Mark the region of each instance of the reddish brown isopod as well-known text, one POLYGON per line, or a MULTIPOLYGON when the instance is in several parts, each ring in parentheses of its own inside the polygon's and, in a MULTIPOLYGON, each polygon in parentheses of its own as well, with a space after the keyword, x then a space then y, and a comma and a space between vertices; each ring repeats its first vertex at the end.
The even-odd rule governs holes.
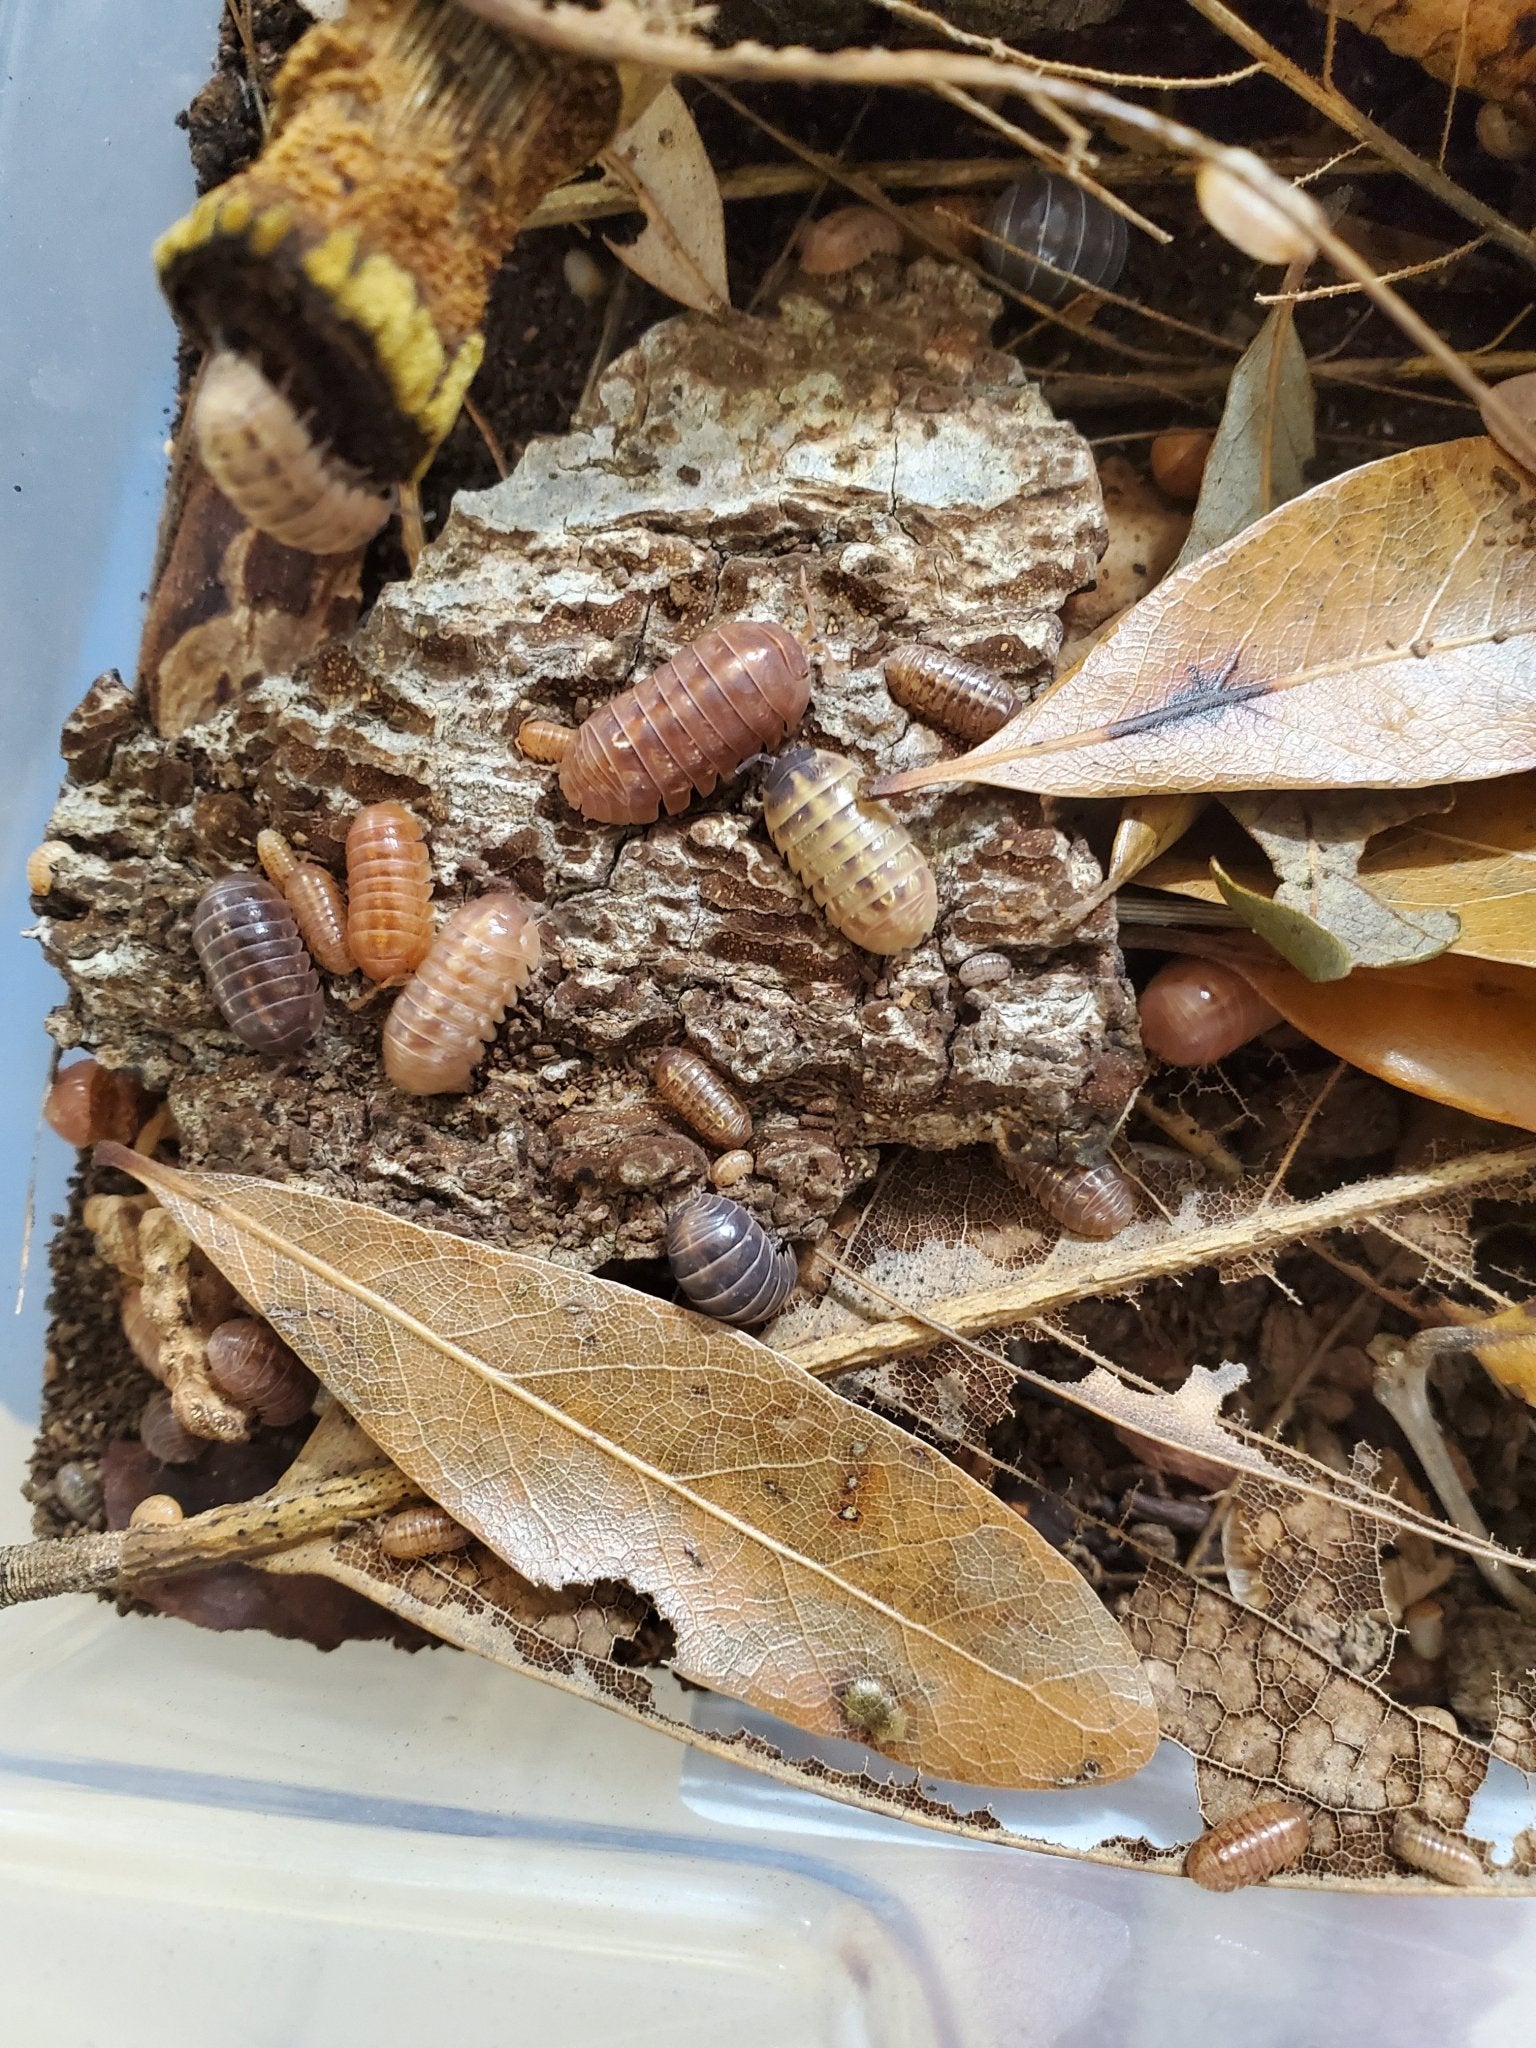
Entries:
POLYGON ((893 650, 884 664, 887 686, 896 703, 926 723, 975 743, 998 731, 1020 709, 1017 696, 993 671, 946 650, 917 643, 904 643, 893 650))
POLYGON ((517 744, 524 757, 537 763, 554 764, 563 760, 578 729, 547 718, 535 717, 523 721, 518 730, 517 744))
POLYGON ((132 1076, 120 1070, 103 1067, 94 1058, 83 1059, 58 1072, 44 1103, 44 1120, 66 1143, 83 1148, 108 1139, 131 1145, 148 1113, 148 1098, 132 1076))
POLYGON ((1485 1882, 1488 1875, 1477 1852, 1468 1841, 1415 1814, 1402 1810, 1395 1818, 1392 1836, 1392 1850, 1401 1861, 1444 1884, 1456 1886, 1476 1885, 1485 1882))
POLYGON ((738 621, 708 631, 627 690, 594 710, 579 728, 560 764, 560 786, 568 802, 587 819, 605 823, 650 823, 664 806, 669 816, 683 811, 695 795, 706 796, 757 753, 778 744, 801 719, 810 700, 810 670, 805 650, 788 630, 774 623, 738 621))
POLYGON ((883 955, 905 951, 925 939, 937 919, 937 893, 933 875, 909 834, 882 803, 860 797, 861 772, 855 763, 840 755, 800 744, 777 756, 763 779, 764 822, 776 848, 809 891, 835 929, 864 950, 883 955))
POLYGON ((379 1528, 379 1548, 385 1556, 399 1560, 410 1560, 464 1549, 470 1539, 469 1531, 443 1509, 433 1504, 424 1504, 403 1509, 387 1517, 379 1528))
POLYGON ((710 1143, 727 1150, 740 1147, 752 1136, 752 1114, 707 1060, 688 1047, 668 1047, 658 1053, 652 1072, 655 1089, 669 1107, 710 1143))
POLYGON ((302 940, 315 961, 329 974, 340 976, 351 974, 356 966, 347 942, 347 905, 341 886, 330 872, 312 861, 298 859, 285 837, 272 829, 259 832, 256 843, 257 855, 270 880, 280 889, 294 915, 302 940))
POLYGON ((849 204, 833 209, 810 224, 800 241, 799 266, 809 276, 835 275, 853 269, 877 255, 898 255, 905 239, 898 220, 868 204, 849 204))
POLYGON ((352 821, 346 843, 348 906, 346 938, 351 954, 364 973, 375 982, 389 986, 406 980, 425 957, 433 937, 431 865, 421 824, 401 802, 389 801, 367 805, 352 821))
POLYGON ((300 938, 295 918, 278 890, 263 876, 239 871, 210 884, 199 899, 192 925, 193 943, 218 1008, 237 1037, 251 1049, 271 1054, 296 1052, 309 1042, 321 1025, 323 1010, 318 978, 300 938))
POLYGON ((1141 1036, 1148 1052, 1170 1064, 1198 1066, 1220 1061, 1235 1049, 1281 1021, 1278 1013, 1236 971, 1217 962, 1181 957, 1159 970, 1142 993, 1139 1006, 1141 1036))
POLYGON ((254 1411, 264 1425, 280 1428, 300 1420, 312 1408, 316 1383, 312 1374, 266 1322, 243 1316, 222 1322, 207 1339, 207 1372, 215 1387, 230 1399, 254 1411))
POLYGON ((519 895, 506 891, 483 896, 464 905, 446 920, 421 966, 392 1008, 382 1036, 385 1071, 396 1086, 415 1095, 465 1091, 512 998, 540 963, 541 945, 531 910, 519 895))
POLYGON ((1188 1877, 1207 1890, 1224 1892, 1259 1883, 1298 1862, 1310 1843, 1310 1823, 1306 1809, 1292 1800, 1274 1799, 1258 1803, 1206 1832, 1188 1849, 1183 1869, 1188 1877))
POLYGON ((1108 1160, 1091 1166, 1064 1166, 1015 1158, 1000 1144, 997 1154, 1006 1172, 1066 1233, 1100 1241, 1116 1236, 1135 1219, 1136 1199, 1126 1176, 1108 1160))
POLYGON ((797 1284, 797 1263, 792 1249, 773 1240, 756 1217, 728 1196, 701 1192, 675 1210, 667 1223, 667 1253, 675 1279, 693 1307, 720 1321, 746 1327, 766 1321, 783 1307, 797 1284))
POLYGON ((170 1465, 188 1464, 194 1461, 205 1448, 204 1442, 184 1428, 173 1412, 169 1395, 162 1390, 152 1395, 140 1415, 139 1434, 145 1449, 160 1463, 170 1465))

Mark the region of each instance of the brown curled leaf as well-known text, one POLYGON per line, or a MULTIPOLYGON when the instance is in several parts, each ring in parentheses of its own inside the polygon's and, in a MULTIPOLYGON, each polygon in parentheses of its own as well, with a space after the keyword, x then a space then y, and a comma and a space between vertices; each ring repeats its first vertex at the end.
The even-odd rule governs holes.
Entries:
POLYGON ((1151 1755, 1157 1733, 1145 1682, 1119 1631, 1074 1570, 991 1496, 913 1438, 849 1404, 752 1339, 614 1284, 396 1220, 374 1209, 241 1176, 185 1174, 117 1148, 101 1156, 136 1174, 406 1473, 519 1573, 545 1587, 616 1580, 653 1602, 676 1635, 675 1669, 819 1735, 848 1733, 840 1697, 860 1678, 882 1684, 906 1717, 886 1752, 936 1776, 986 1784, 1039 1787, 1129 1775, 1151 1755))
POLYGON ((604 164, 634 195, 646 215, 647 226, 635 242, 623 245, 605 237, 609 249, 633 272, 678 302, 705 313, 719 313, 729 306, 724 211, 719 185, 692 116, 676 88, 668 85, 605 155, 604 164))

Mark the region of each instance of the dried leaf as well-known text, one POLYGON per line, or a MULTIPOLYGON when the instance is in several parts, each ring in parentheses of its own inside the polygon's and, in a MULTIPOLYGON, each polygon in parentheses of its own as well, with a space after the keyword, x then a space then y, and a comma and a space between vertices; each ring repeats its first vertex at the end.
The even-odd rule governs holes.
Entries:
POLYGON ((1183 837, 1205 808, 1206 799, 1200 795, 1180 794, 1132 798, 1123 808, 1105 875, 1105 891, 1113 892, 1165 853, 1183 837))
POLYGON ((1322 484, 1164 582, 1066 680, 967 755, 884 778, 874 788, 885 793, 971 780, 1061 795, 1104 796, 1236 789, 1406 787, 1494 778, 1536 765, 1536 690, 1527 640, 1536 630, 1536 485, 1484 437, 1410 450, 1322 484))
POLYGON ((1394 53, 1415 59, 1431 75, 1482 98, 1531 107, 1533 89, 1529 6, 1524 0, 1430 0, 1310 0, 1315 9, 1337 16, 1379 39, 1394 53))
POLYGON ((1239 882, 1213 859, 1209 871, 1220 896, 1245 924, 1310 981, 1325 982, 1341 979, 1350 972, 1352 960, 1346 943, 1305 911, 1283 903, 1260 888, 1251 888, 1239 882))
POLYGON ((1189 534, 1173 567, 1176 574, 1303 491, 1305 466, 1315 452, 1314 425, 1315 397, 1306 357, 1295 332, 1293 307, 1288 303, 1274 309, 1233 371, 1218 431, 1210 449, 1189 534))
POLYGON ((633 194, 646 214, 647 225, 635 243, 624 245, 605 237, 608 248, 633 272, 681 304, 703 313, 720 313, 729 306, 724 210, 718 182, 692 117, 676 88, 668 85, 604 156, 602 162, 633 194))
POLYGON ((676 1635, 675 1669, 823 1736, 850 1732, 841 1697, 856 1680, 873 1680, 894 1702, 887 1754, 941 1777, 985 1784, 1042 1787, 1129 1775, 1150 1756, 1157 1736, 1144 1681, 1118 1630, 1075 1571, 979 1487, 911 1437, 849 1405, 754 1340, 630 1290, 519 1254, 424 1230, 365 1207, 242 1176, 188 1175, 109 1147, 102 1155, 136 1173, 407 1474, 525 1577, 548 1587, 616 1580, 653 1601, 676 1635))
MULTIPOLYGON (((1267 1481, 1245 1478, 1234 1491, 1223 1533, 1230 1582, 1239 1603, 1292 1632, 1340 1668, 1367 1679, 1380 1678, 1390 1660, 1394 1636, 1381 1573, 1382 1526, 1338 1502, 1305 1495, 1267 1481), (1233 1558, 1241 1557, 1242 1588, 1233 1579, 1233 1558)), ((1359 1486, 1369 1488, 1376 1475, 1376 1455, 1361 1446, 1352 1476, 1359 1486)), ((1275 1457, 1283 1466, 1287 1453, 1277 1446, 1275 1457)))

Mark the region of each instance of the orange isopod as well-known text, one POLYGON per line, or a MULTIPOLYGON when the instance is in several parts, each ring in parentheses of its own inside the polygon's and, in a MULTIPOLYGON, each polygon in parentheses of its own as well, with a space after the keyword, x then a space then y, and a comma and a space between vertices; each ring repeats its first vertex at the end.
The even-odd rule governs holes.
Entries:
POLYGON ((1395 1816, 1391 1847, 1400 1860, 1442 1883, 1458 1886, 1473 1885, 1486 1881, 1487 1873, 1478 1854, 1468 1841, 1415 1814, 1404 1811, 1395 1816))
POLYGON ((402 803, 387 800, 364 807, 351 822, 346 843, 348 906, 346 936, 349 950, 363 972, 378 984, 391 985, 405 981, 425 957, 433 937, 431 864, 421 824, 402 803))
POLYGON ((465 1091, 512 998, 540 963, 541 944, 530 906, 513 891, 487 894, 463 905, 446 920, 420 967, 391 1010, 383 1035, 384 1066, 391 1082, 408 1093, 428 1094, 465 1091))
POLYGON ((94 1058, 86 1058, 60 1071, 48 1091, 43 1112, 46 1123, 67 1143, 82 1148, 107 1140, 131 1145, 148 1113, 148 1097, 129 1073, 101 1066, 94 1058))
POLYGON ((378 1539, 380 1549, 385 1556, 399 1560, 415 1559, 460 1550, 468 1544, 471 1533, 443 1509, 431 1503, 405 1508, 387 1517, 380 1526, 378 1539))
POLYGON ((240 1317, 222 1322, 207 1339, 207 1372, 216 1388, 230 1399, 254 1411, 265 1426, 282 1427, 300 1420, 312 1408, 316 1386, 315 1377, 268 1324, 256 1318, 240 1317))
POLYGON ((738 1149, 752 1136, 751 1112, 707 1060, 689 1047, 668 1047, 658 1053, 653 1069, 653 1082, 661 1098, 682 1119, 709 1142, 721 1148, 738 1149))
POLYGON ((1066 1233, 1100 1241, 1114 1237, 1134 1220, 1136 1212, 1135 1194, 1124 1174, 1108 1160, 1089 1166, 1066 1166, 1016 1158, 1001 1144, 996 1149, 1005 1171, 1066 1233))
POLYGON ((347 905, 341 886, 328 870, 311 861, 298 858, 284 836, 274 830, 263 830, 257 836, 256 851, 264 871, 281 891, 295 919, 305 945, 314 960, 329 974, 340 976, 355 972, 356 965, 347 942, 347 905))
POLYGON ((197 1459, 206 1447, 203 1441, 189 1432, 175 1415, 168 1394, 162 1390, 151 1396, 141 1413, 139 1425, 140 1440, 150 1455, 160 1463, 170 1465, 188 1464, 197 1459))
POLYGON ((999 730, 1019 710, 1019 699, 1010 687, 990 670, 949 651, 918 643, 905 643, 896 647, 884 662, 887 684, 893 701, 920 719, 968 741, 979 742, 999 730))
POLYGON ((573 808, 594 822, 635 824, 653 822, 664 805, 669 816, 682 812, 695 795, 707 796, 756 753, 778 744, 802 718, 810 698, 810 667, 804 648, 788 630, 774 623, 739 621, 709 630, 639 682, 593 711, 577 731, 560 764, 560 788, 573 808))
POLYGON ((1219 1061, 1243 1044, 1281 1021, 1279 1015, 1236 971, 1220 963, 1193 958, 1178 958, 1159 970, 1140 996, 1139 1013, 1143 1044, 1155 1057, 1176 1065, 1200 1066, 1219 1061))
POLYGON ((883 955, 906 951, 926 938, 937 918, 937 892, 933 874, 907 831, 881 803, 860 797, 861 772, 853 760, 801 744, 778 756, 765 775, 762 790, 764 822, 776 848, 809 891, 834 928, 864 950, 883 955))
POLYGON ((810 224, 800 241, 799 266, 806 275, 827 276, 850 270, 878 255, 898 255, 905 239, 899 221, 868 204, 849 204, 833 209, 810 224))
POLYGON ((1204 1889, 1223 1893, 1261 1882, 1300 1861, 1310 1841, 1310 1822, 1306 1809, 1293 1800, 1275 1799, 1258 1803, 1206 1832, 1192 1845, 1185 1856, 1184 1873, 1204 1889))
POLYGON ((544 764, 553 764, 562 761, 576 735, 576 728, 541 716, 524 720, 518 729, 517 744, 525 759, 544 764))

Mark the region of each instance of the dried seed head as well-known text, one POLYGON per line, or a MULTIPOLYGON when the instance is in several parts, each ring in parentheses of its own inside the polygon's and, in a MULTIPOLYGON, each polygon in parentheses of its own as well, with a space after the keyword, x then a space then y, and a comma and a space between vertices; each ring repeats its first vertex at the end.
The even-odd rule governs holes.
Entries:
POLYGON ((923 721, 974 743, 996 733, 1019 710, 1019 698, 993 671, 945 650, 913 642, 896 647, 883 664, 887 685, 894 701, 923 721))
POLYGON ((1474 1885, 1486 1882, 1487 1875, 1480 1857, 1470 1842, 1417 1815, 1403 1810, 1395 1817, 1392 1836, 1392 1849, 1401 1861, 1444 1884, 1456 1886, 1474 1885))
POLYGON ((386 986, 405 981, 426 956, 433 934, 431 865, 422 826, 404 804, 389 800, 364 807, 350 824, 346 845, 348 907, 347 944, 360 969, 372 980, 386 986))
POLYGON ((888 1686, 875 1679, 862 1678, 853 1680, 839 1695, 839 1704, 852 1732, 876 1746, 903 1741, 907 1727, 907 1715, 888 1686))
POLYGON ((987 218, 983 261, 995 276, 1030 297, 1052 304, 1063 303, 1085 288, 1113 289, 1123 269, 1128 247, 1127 224, 1119 214, 1071 180, 1033 169, 1003 190, 987 218))
POLYGON ((658 1053, 652 1072, 653 1084, 666 1105, 710 1143, 727 1148, 741 1147, 752 1135, 752 1114, 708 1061, 690 1048, 669 1047, 658 1053))
POLYGON ((1204 1889, 1225 1892, 1261 1882, 1300 1861, 1310 1842, 1310 1821, 1306 1809, 1296 1801, 1279 1799, 1258 1803, 1207 1832, 1186 1853, 1184 1873, 1204 1889))
POLYGON ((995 1148, 1006 1173, 1066 1232, 1089 1239, 1104 1240, 1119 1234, 1136 1218, 1136 1198, 1124 1173, 1107 1160, 1091 1166, 1062 1166, 1018 1158, 1002 1142, 995 1148))
POLYGON ((722 1321, 746 1328, 766 1321, 781 1310, 793 1292, 797 1281, 797 1264, 791 1248, 773 1240, 755 1216, 729 1197, 719 1194, 699 1194, 676 1209, 667 1222, 667 1253, 675 1279, 693 1307, 722 1321))
POLYGON ((906 830, 882 803, 860 797, 861 770, 846 757, 806 746, 795 746, 779 756, 765 775, 762 788, 764 822, 775 846, 837 930, 860 948, 883 955, 906 951, 928 936, 938 916, 937 890, 932 873, 906 830))
POLYGON ((717 1189, 724 1189, 733 1186, 752 1173, 755 1163, 753 1154, 744 1148, 725 1152, 715 1160, 710 1169, 710 1180, 717 1189))
POLYGON ((899 223, 876 207, 865 204, 850 204, 834 209, 810 224, 802 237, 799 254, 799 268, 809 276, 826 276, 848 271, 878 255, 894 256, 900 253, 904 237, 899 223))
POLYGON ((595 709, 583 723, 560 762, 560 786, 567 801, 589 821, 608 823, 650 823, 664 810, 673 816, 735 775, 750 757, 780 742, 798 723, 809 703, 811 676, 805 649, 784 627, 767 622, 737 621, 708 631, 626 691, 595 709))
POLYGON ((60 1071, 50 1088, 44 1106, 44 1121, 67 1143, 82 1149, 105 1140, 131 1145, 149 1113, 149 1097, 126 1071, 105 1068, 89 1057, 60 1071))
POLYGON ((525 758, 539 763, 554 764, 563 760, 576 734, 576 729, 554 720, 536 717, 524 721, 518 730, 517 745, 525 758))
POLYGON ((403 1509, 387 1517, 380 1526, 378 1540, 380 1549, 385 1556, 399 1560, 409 1560, 461 1550, 470 1542, 470 1532, 444 1509, 429 1503, 403 1509))
POLYGON ((151 1396, 140 1415, 139 1436, 145 1448, 157 1462, 169 1465, 189 1464, 196 1460, 205 1448, 205 1442, 186 1429, 173 1412, 170 1396, 162 1390, 151 1396))
POLYGON ((130 1515, 129 1528, 137 1528, 170 1526, 185 1520, 184 1511, 179 1502, 169 1494, 151 1494, 136 1504, 130 1515))
POLYGON ((1198 1066, 1214 1063, 1281 1021, 1278 1013, 1234 970, 1214 961, 1182 957, 1159 970, 1140 997, 1139 1014, 1143 1045, 1157 1058, 1174 1065, 1198 1066))
POLYGON ((280 889, 294 916, 307 951, 327 973, 340 976, 354 973, 356 966, 346 939, 347 905, 340 885, 328 871, 313 862, 299 859, 283 835, 270 829, 257 834, 256 852, 271 881, 280 889))
POLYGON ((1305 194, 1293 194, 1302 210, 1312 216, 1314 227, 1306 229, 1246 181, 1239 171, 1249 170, 1259 179, 1273 181, 1262 161, 1246 150, 1228 150, 1221 161, 1203 161, 1196 175, 1196 199, 1207 221, 1232 244, 1255 261, 1268 264, 1288 264, 1309 259, 1317 253, 1317 232, 1327 226, 1319 208, 1305 194))
POLYGON ((514 996, 540 964, 541 944, 531 910, 521 897, 509 891, 486 895, 462 906, 448 918, 416 973, 391 1010, 383 1035, 384 1069, 395 1086, 415 1095, 466 1091, 514 996))
POLYGON ((324 1017, 317 976, 299 936, 297 924, 282 896, 264 876, 239 871, 210 884, 198 901, 191 936, 214 1000, 233 1033, 252 1050, 272 1054, 296 1053, 314 1037, 324 1017))
POLYGON ((1178 504, 1194 504, 1198 499, 1209 454, 1215 438, 1213 430, 1172 430, 1156 436, 1151 445, 1151 465, 1154 478, 1160 489, 1178 504))
POLYGON ((316 1385, 314 1376, 265 1321, 243 1317, 223 1322, 211 1332, 207 1344, 207 1372, 215 1387, 230 1399, 254 1411, 264 1426, 284 1427, 300 1420, 312 1408, 316 1385))

